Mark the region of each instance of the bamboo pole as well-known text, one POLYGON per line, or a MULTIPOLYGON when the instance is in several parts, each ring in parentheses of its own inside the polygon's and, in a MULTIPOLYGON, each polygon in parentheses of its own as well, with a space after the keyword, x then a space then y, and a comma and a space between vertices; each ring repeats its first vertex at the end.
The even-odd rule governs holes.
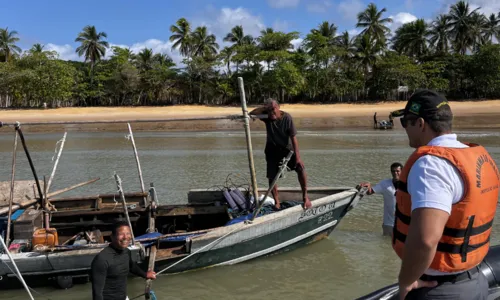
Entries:
POLYGON ((60 194, 74 189, 97 181, 101 178, 96 178, 91 180, 77 184, 63 189, 50 193, 47 194, 47 198, 50 198, 60 194))
MULTIPOLYGON (((23 125, 54 125, 77 124, 106 124, 129 123, 146 123, 150 122, 154 123, 161 122, 189 121, 217 120, 238 120, 244 118, 239 115, 228 115, 226 116, 203 117, 187 118, 182 118, 160 119, 137 119, 115 120, 106 120, 84 121, 57 121, 35 122, 24 122, 23 125)), ((0 127, 5 126, 14 126, 19 123, 7 122, 0 122, 0 127)))
POLYGON ((42 208, 44 212, 44 219, 45 229, 47 230, 50 228, 49 223, 49 215, 48 210, 49 210, 47 194, 47 187, 48 187, 47 183, 46 176, 44 176, 44 189, 43 200, 43 204, 42 208))
POLYGON ((245 92, 244 85, 242 77, 238 77, 238 85, 239 87, 241 104, 244 121, 244 126, 246 138, 248 159, 251 178, 254 201, 258 202, 258 190, 256 178, 254 162, 253 157, 253 152, 251 138, 249 122, 249 117, 246 102, 245 92))
POLYGON ((0 241, 6 252, 11 262, 14 267, 17 274, 15 274, 22 283, 24 287, 29 295, 31 300, 35 300, 34 299, 30 291, 19 270, 6 245, 2 236, 0 234, 0 241))
MULTIPOLYGON (((153 183, 151 183, 149 193, 151 200, 149 204, 150 208, 149 225, 149 233, 154 232, 155 228, 155 211, 154 207, 157 202, 155 189, 153 183)), ((151 246, 148 265, 148 271, 154 271, 156 257, 157 249, 157 245, 155 244, 151 246)), ((148 300, 150 299, 152 284, 152 280, 148 279, 146 282, 145 291, 145 299, 148 300)), ((156 242, 159 243, 159 240, 156 242)))
POLYGON ((15 173, 16 159, 17 149, 18 133, 16 130, 15 134, 15 138, 14 145, 12 162, 11 183, 11 187, 9 203, 8 219, 6 237, 6 244, 8 248, 10 241, 11 219, 12 217, 12 209, 14 198, 15 177, 15 173))
POLYGON ((122 201, 123 207, 128 224, 131 230, 132 239, 132 243, 135 244, 135 240, 132 228, 134 228, 132 226, 128 212, 127 206, 124 194, 120 177, 115 173, 114 175, 117 185, 120 196, 122 201))
MULTIPOLYGON (((46 189, 47 193, 49 192, 52 181, 54 177, 55 173, 59 160, 60 156, 61 156, 64 145, 66 138, 67 134, 65 131, 62 141, 61 146, 58 152, 51 175, 47 184, 47 188, 46 189)), ((48 198, 47 196, 46 198, 48 198)))
MULTIPOLYGON (((144 184, 143 177, 141 167, 137 150, 133 134, 132 129, 130 123, 127 123, 131 140, 135 156, 136 163, 141 186, 141 190, 144 194, 145 192, 144 188, 144 184)), ((146 197, 144 197, 144 206, 148 205, 147 204, 146 201, 147 203, 146 197)))

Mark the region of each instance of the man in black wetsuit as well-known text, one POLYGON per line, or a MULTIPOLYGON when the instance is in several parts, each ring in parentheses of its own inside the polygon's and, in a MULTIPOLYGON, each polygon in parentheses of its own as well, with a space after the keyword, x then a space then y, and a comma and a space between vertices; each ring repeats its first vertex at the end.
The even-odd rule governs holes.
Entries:
MULTIPOLYGON (((307 194, 307 176, 304 164, 300 156, 298 142, 296 137, 297 131, 294 125, 291 115, 281 110, 278 102, 274 99, 267 99, 264 107, 255 109, 249 114, 254 115, 258 115, 263 113, 267 113, 267 118, 260 119, 266 124, 267 139, 265 149, 265 154, 267 165, 267 176, 270 185, 278 172, 281 160, 287 156, 291 149, 294 153, 287 165, 290 170, 295 170, 298 176, 298 180, 302 189, 304 205, 304 209, 309 209, 312 205, 307 194)), ((272 190, 276 208, 280 209, 280 204, 277 183, 272 190)))
POLYGON ((93 260, 91 266, 92 300, 127 300, 127 279, 129 272, 140 277, 147 279, 156 279, 156 273, 151 271, 145 272, 134 262, 132 261, 131 252, 127 247, 131 244, 131 230, 127 222, 119 222, 113 227, 111 237, 112 241, 109 246, 103 249, 93 260))

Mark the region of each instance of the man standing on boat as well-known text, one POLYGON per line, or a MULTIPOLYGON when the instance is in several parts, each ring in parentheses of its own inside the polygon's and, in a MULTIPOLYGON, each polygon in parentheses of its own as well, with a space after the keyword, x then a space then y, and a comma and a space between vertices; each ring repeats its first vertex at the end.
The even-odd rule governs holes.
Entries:
POLYGON ((364 182, 359 185, 362 187, 368 187, 367 195, 371 195, 375 193, 382 195, 384 200, 384 209, 382 229, 384 236, 392 236, 393 227, 394 223, 394 217, 396 201, 395 193, 396 191, 396 184, 399 179, 403 166, 400 162, 394 162, 390 167, 392 178, 386 179, 381 181, 376 185, 372 187, 369 182, 364 182))
MULTIPOLYGON (((298 180, 302 189, 304 205, 304 209, 311 208, 311 203, 307 194, 307 176, 304 164, 300 156, 298 142, 296 137, 297 131, 294 125, 293 120, 291 115, 281 110, 278 101, 274 99, 268 99, 265 103, 264 107, 255 109, 249 114, 256 115, 267 113, 267 118, 260 119, 266 124, 267 139, 265 149, 265 154, 267 165, 267 177, 270 184, 278 173, 279 169, 280 163, 288 154, 291 149, 294 153, 286 166, 291 170, 295 170, 298 176, 298 180)), ((272 191, 275 202, 275 206, 278 210, 280 207, 277 183, 272 191)))
POLYGON ((416 148, 405 164, 397 186, 395 223, 392 243, 395 251, 402 260, 398 283, 399 287, 400 299, 464 299, 471 300, 488 299, 488 280, 479 270, 479 266, 488 252, 490 244, 490 235, 498 201, 500 178, 496 164, 484 147, 474 144, 464 144, 457 140, 457 135, 452 133, 452 123, 453 115, 447 100, 438 93, 427 90, 421 90, 412 95, 403 111, 401 123, 407 134, 410 147, 416 148))
POLYGON ((103 249, 93 260, 91 266, 92 300, 124 300, 128 299, 127 294, 127 278, 130 273, 146 279, 156 279, 156 273, 151 271, 145 272, 132 260, 131 252, 128 248, 131 242, 131 230, 127 222, 118 222, 112 229, 111 237, 112 241, 109 246, 103 249))

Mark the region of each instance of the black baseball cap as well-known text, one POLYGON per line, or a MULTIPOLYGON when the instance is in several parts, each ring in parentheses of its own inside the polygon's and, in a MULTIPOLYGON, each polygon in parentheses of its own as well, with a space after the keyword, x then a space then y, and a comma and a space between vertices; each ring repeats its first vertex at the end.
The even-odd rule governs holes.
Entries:
POLYGON ((393 117, 398 117, 400 116, 405 117, 409 115, 413 115, 429 120, 447 120, 453 114, 449 114, 445 117, 439 117, 437 112, 446 107, 450 108, 449 104, 446 98, 442 95, 434 91, 425 89, 416 92, 411 96, 406 105, 404 109, 397 110, 391 113, 393 117))

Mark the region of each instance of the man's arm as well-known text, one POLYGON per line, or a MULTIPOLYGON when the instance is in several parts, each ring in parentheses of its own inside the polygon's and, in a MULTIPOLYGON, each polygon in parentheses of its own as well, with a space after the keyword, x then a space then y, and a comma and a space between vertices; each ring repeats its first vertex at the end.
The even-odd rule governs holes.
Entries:
POLYGON ((446 223, 449 217, 448 213, 440 209, 428 208, 417 208, 412 212, 408 235, 405 242, 403 259, 399 276, 399 282, 400 286, 409 286, 419 279, 432 262, 436 252, 437 246, 442 235, 446 223))
POLYGON ((92 293, 92 300, 104 300, 103 295, 103 291, 106 279, 108 266, 107 261, 101 256, 97 256, 93 261, 91 265, 91 271, 92 293))
POLYGON ((137 263, 132 260, 132 254, 130 250, 128 251, 129 255, 129 267, 130 273, 131 273, 137 276, 147 279, 147 273, 140 268, 137 263))

